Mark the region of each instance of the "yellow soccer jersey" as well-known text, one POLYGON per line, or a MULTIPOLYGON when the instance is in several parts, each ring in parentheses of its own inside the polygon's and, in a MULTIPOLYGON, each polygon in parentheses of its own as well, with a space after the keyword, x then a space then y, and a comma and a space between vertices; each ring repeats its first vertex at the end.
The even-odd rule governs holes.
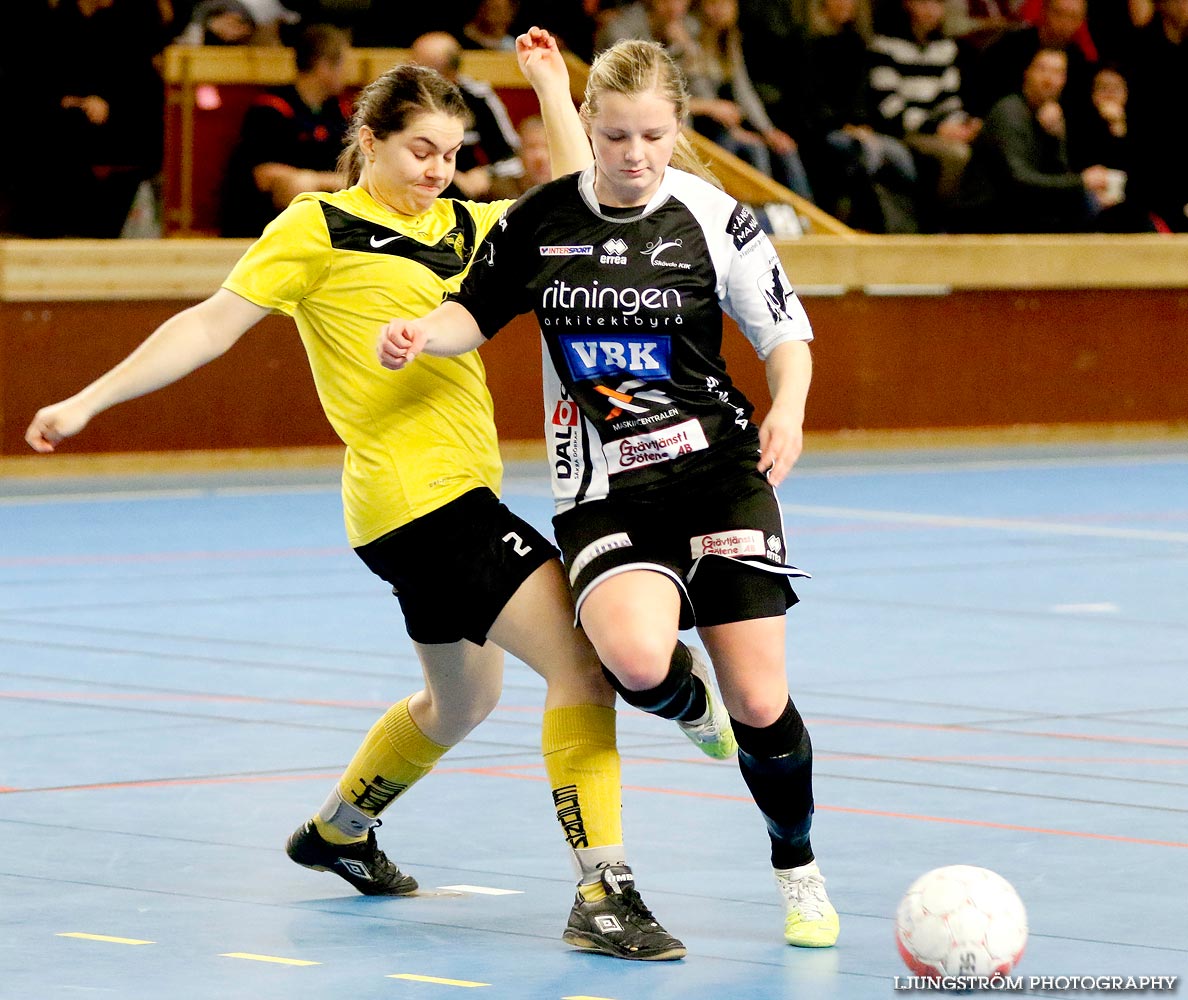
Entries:
POLYGON ((394 317, 420 318, 441 303, 444 293, 458 290, 478 244, 509 203, 481 204, 441 199, 417 218, 392 214, 358 186, 335 194, 302 194, 269 226, 238 263, 222 286, 250 301, 293 317, 307 352, 323 410, 346 447, 343 477, 343 500, 347 533, 352 546, 360 546, 483 485, 499 493, 502 472, 484 368, 476 351, 452 359, 421 355, 411 367, 398 373, 381 368, 375 352, 380 327, 394 317))

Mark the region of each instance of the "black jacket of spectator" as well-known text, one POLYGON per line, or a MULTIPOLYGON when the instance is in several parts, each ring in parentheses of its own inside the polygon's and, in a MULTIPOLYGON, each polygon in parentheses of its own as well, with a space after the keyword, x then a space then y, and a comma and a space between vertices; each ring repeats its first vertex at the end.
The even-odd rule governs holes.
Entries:
POLYGON ((295 86, 286 86, 262 94, 247 111, 241 132, 241 140, 230 161, 224 193, 222 232, 224 236, 257 236, 278 213, 270 195, 259 190, 253 178, 253 169, 261 164, 273 162, 308 170, 333 171, 343 147, 352 109, 348 98, 331 99, 316 111, 305 104, 295 86))
POLYGON ((1127 73, 1130 82, 1129 121, 1137 160, 1131 179, 1133 195, 1175 232, 1188 232, 1188 39, 1174 45, 1167 37, 1158 18, 1142 32, 1136 44, 1134 60, 1127 73))
MULTIPOLYGON (((986 48, 973 64, 971 78, 966 81, 964 96, 967 109, 974 116, 984 116, 1001 97, 1017 92, 1026 69, 1042 45, 1038 27, 1028 26, 1010 30, 986 48)), ((1080 130, 1093 114, 1091 97, 1092 67, 1080 46, 1074 42, 1062 47, 1067 56, 1067 80, 1061 100, 1070 131, 1080 130)))
POLYGON ((962 178, 958 204, 951 228, 955 231, 1023 233, 1083 231, 1089 216, 1089 204, 1082 177, 1070 169, 1064 140, 1044 131, 1021 94, 1012 94, 1000 99, 986 116, 982 130, 973 143, 971 157, 962 178))
POLYGON ((806 112, 812 132, 822 135, 846 125, 871 125, 869 79, 869 58, 865 41, 851 23, 836 34, 815 36, 808 41, 808 65, 810 70, 811 88, 806 112))

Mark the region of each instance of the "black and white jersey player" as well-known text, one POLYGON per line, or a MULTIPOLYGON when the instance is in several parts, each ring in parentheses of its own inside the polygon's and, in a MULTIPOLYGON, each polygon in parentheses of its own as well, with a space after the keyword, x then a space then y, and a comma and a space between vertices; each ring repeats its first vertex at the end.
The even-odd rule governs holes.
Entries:
POLYGON ((748 208, 702 179, 669 166, 652 198, 643 207, 609 208, 600 205, 594 191, 594 167, 537 188, 514 205, 491 232, 460 292, 448 297, 464 305, 489 339, 516 315, 533 310, 539 320, 544 358, 544 415, 557 512, 578 504, 641 489, 743 451, 758 454, 758 431, 750 419, 754 406, 730 380, 722 357, 723 311, 733 318, 763 360, 784 341, 813 339, 810 324, 770 241, 748 208))

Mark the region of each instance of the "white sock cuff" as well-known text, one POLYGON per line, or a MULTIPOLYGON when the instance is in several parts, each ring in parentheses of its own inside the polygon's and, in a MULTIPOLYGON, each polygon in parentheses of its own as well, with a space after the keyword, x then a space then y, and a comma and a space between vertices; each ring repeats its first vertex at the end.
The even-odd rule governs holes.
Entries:
POLYGON ((350 837, 365 837, 370 829, 378 825, 378 820, 343 799, 339 790, 336 786, 318 812, 318 816, 323 822, 350 837))

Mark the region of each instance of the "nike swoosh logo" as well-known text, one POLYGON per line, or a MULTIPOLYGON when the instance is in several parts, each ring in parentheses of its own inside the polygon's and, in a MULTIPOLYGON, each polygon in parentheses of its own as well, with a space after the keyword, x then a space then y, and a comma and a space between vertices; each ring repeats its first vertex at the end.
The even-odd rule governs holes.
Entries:
POLYGON ((382 239, 377 239, 374 235, 370 239, 370 245, 374 248, 380 248, 400 238, 398 235, 382 239))

